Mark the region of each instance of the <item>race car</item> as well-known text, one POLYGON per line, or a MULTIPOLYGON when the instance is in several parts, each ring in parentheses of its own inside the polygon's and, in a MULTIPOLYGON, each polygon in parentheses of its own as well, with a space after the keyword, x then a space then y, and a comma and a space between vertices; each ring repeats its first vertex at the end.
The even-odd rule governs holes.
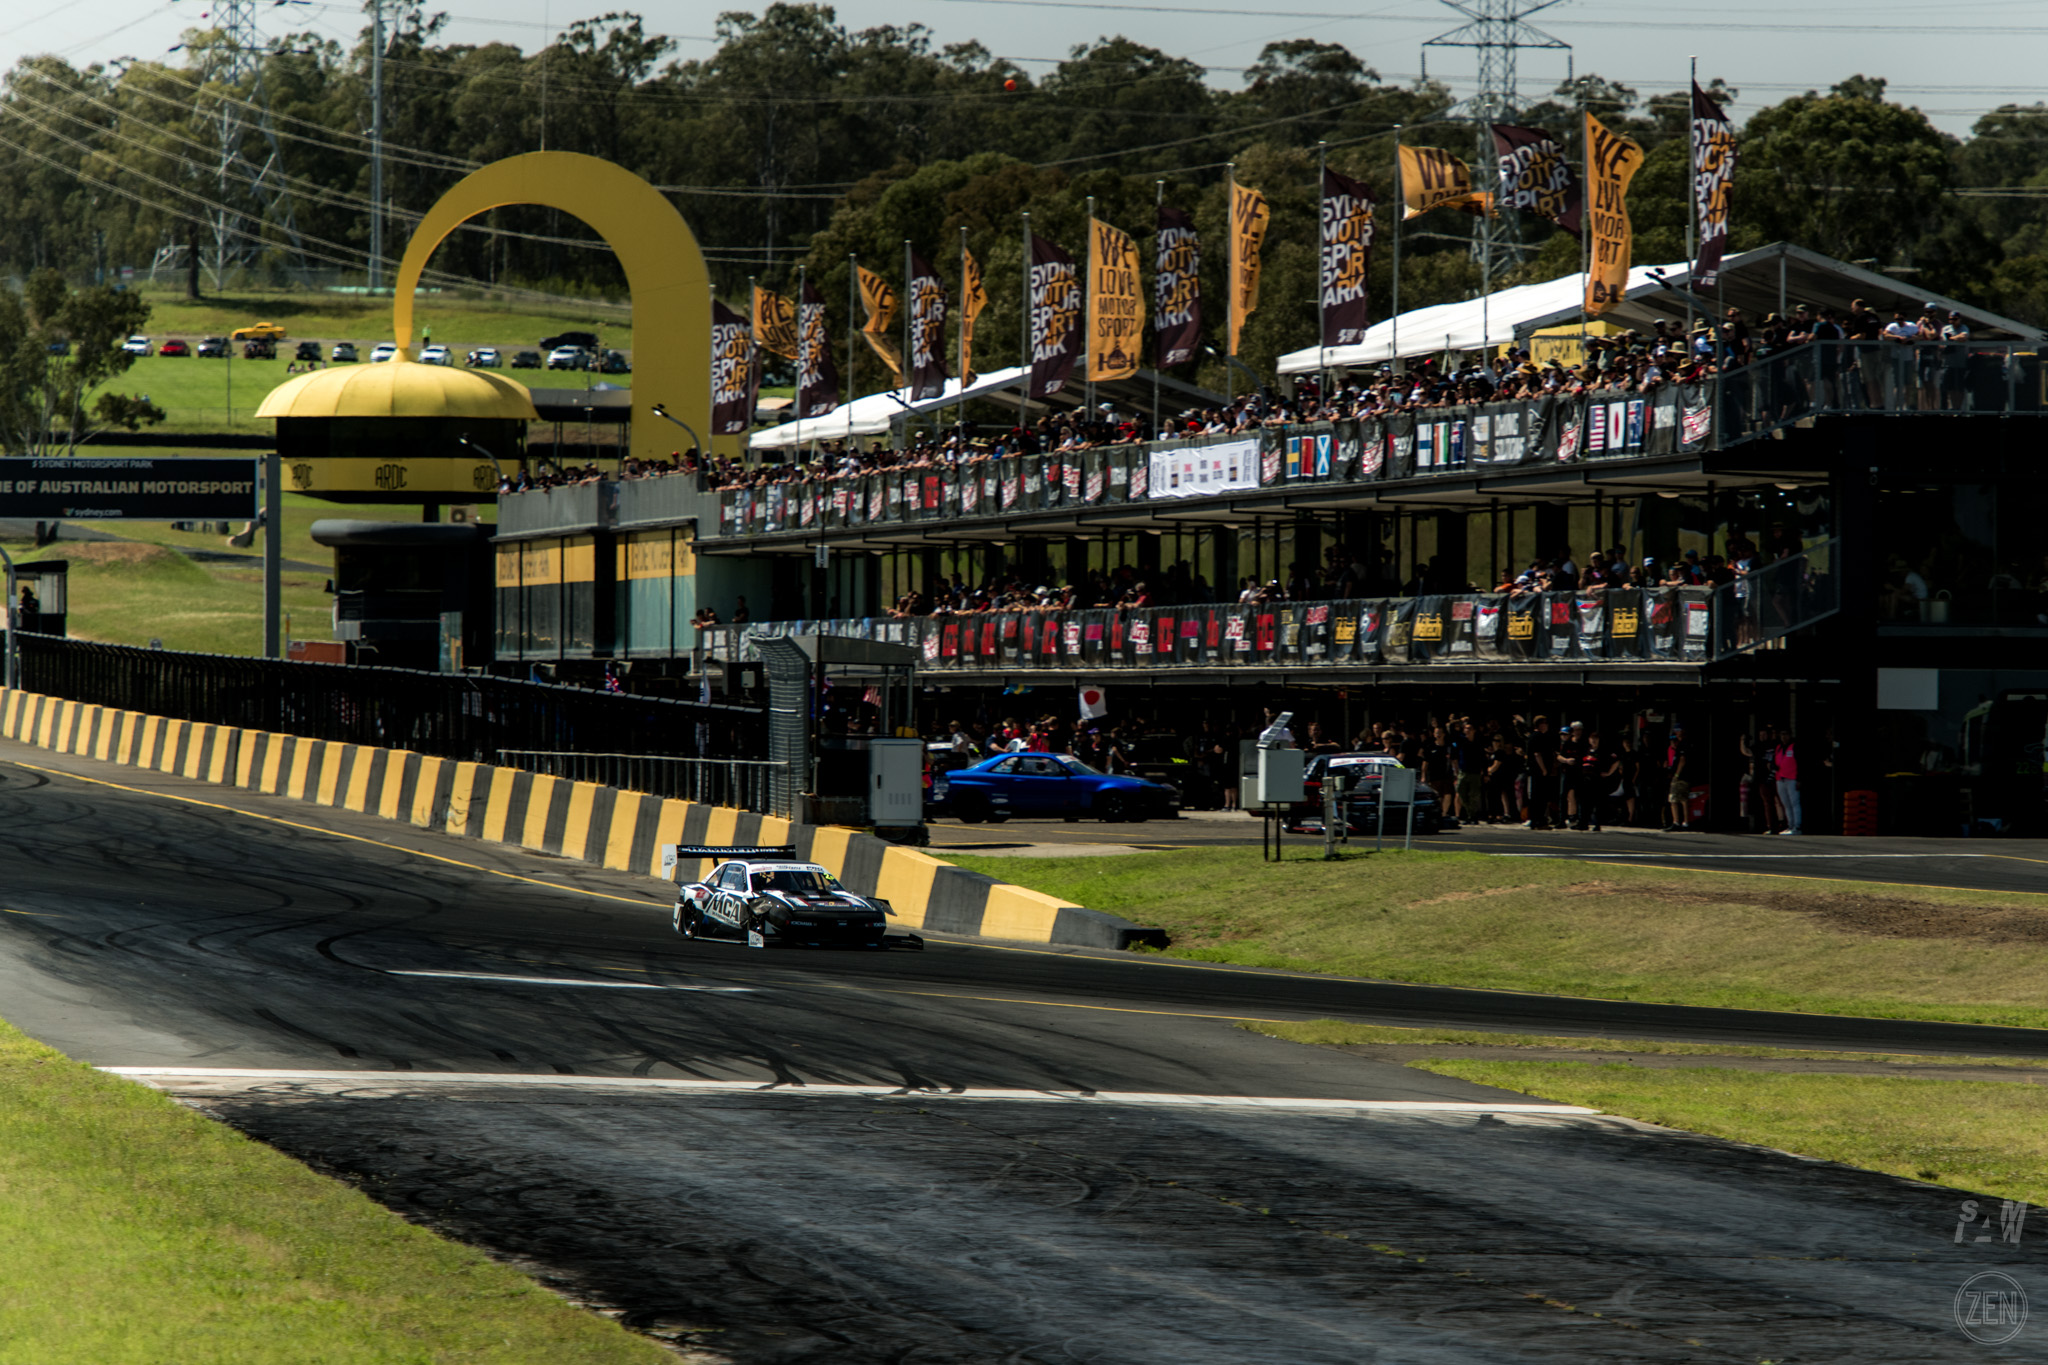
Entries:
POLYGON ((743 939, 750 947, 789 946, 804 944, 881 949, 887 946, 886 917, 892 912, 887 901, 859 896, 845 889, 829 871, 817 864, 794 860, 795 847, 728 847, 674 846, 674 857, 664 848, 664 865, 673 866, 682 859, 720 859, 707 878, 679 886, 672 921, 675 931, 687 938, 743 939))

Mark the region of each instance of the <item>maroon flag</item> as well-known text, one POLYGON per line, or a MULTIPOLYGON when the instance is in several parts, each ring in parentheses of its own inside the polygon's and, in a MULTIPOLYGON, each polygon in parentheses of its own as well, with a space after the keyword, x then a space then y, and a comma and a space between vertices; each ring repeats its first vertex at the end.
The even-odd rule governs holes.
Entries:
POLYGON ((1201 318, 1199 275, 1200 257, 1198 237, 1191 217, 1183 211, 1162 206, 1158 209, 1158 227, 1155 260, 1155 366, 1162 369, 1187 363, 1195 357, 1200 346, 1201 318))
POLYGON ((1583 231, 1584 189, 1571 158, 1552 136, 1540 129, 1494 123, 1490 128, 1498 159, 1500 207, 1534 213, 1577 235, 1583 231))
POLYGON ((947 379, 944 352, 947 300, 942 282, 929 263, 913 252, 910 256, 910 275, 906 288, 910 337, 909 380, 912 401, 923 401, 942 397, 947 379))
POLYGON ((1042 398, 1059 392, 1071 376, 1077 356, 1081 325, 1082 290, 1073 256, 1033 233, 1031 239, 1030 300, 1032 350, 1029 381, 1029 397, 1042 398))
POLYGON ((1320 301, 1322 345, 1328 348, 1362 343, 1369 323, 1368 277, 1374 234, 1374 201, 1367 185, 1327 168, 1323 172, 1321 212, 1320 301))
POLYGON ((839 405, 839 379, 827 334, 824 300, 813 282, 806 278, 800 296, 798 312, 798 414, 799 418, 814 418, 831 413, 839 405))
POLYGON ((1736 164, 1736 147, 1732 124, 1720 106, 1694 82, 1692 89, 1691 141, 1695 211, 1699 232, 1698 252, 1691 277, 1694 290, 1715 286, 1730 230, 1729 196, 1736 164))
POLYGON ((715 299, 712 306, 712 430, 714 434, 731 435, 745 433, 751 425, 757 369, 754 360, 753 330, 746 319, 715 299))

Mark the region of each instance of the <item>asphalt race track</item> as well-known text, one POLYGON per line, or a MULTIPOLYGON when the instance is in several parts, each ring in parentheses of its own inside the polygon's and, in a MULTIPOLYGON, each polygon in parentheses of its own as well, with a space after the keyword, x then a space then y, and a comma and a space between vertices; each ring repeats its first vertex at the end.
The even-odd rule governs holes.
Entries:
POLYGON ((2042 1256, 2029 1245, 1955 1245, 1956 1194, 1564 1108, 1241 1031, 1232 1018, 1313 1018, 2044 1057, 2048 1036, 2016 1030, 1666 1008, 1257 972, 1135 956, 932 941, 923 953, 768 953, 677 938, 661 884, 541 856, 0 741, 0 1014, 76 1057, 133 1070, 412 1216, 473 1242, 707 1361, 960 1362, 1914 1361, 2048 1359, 2038 1331, 1993 1350, 1971 1344, 1953 1323, 1956 1290, 1986 1269, 2041 1286, 2042 1256))

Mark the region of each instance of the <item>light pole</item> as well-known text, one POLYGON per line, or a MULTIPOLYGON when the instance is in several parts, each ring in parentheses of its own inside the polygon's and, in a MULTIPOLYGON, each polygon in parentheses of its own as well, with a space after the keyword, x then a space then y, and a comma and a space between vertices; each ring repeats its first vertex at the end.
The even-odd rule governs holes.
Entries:
POLYGON ((18 668, 18 635, 19 625, 16 570, 14 563, 4 546, 0 546, 0 563, 4 563, 5 579, 5 600, 0 605, 0 619, 4 619, 7 628, 4 655, 4 665, 0 665, 0 684, 10 690, 19 687, 18 668))
POLYGON ((489 450, 472 441, 467 435, 463 435, 458 438, 460 444, 478 452, 492 464, 494 471, 497 475, 501 484, 505 481, 506 476, 498 460, 489 450))
POLYGON ((652 414, 662 418, 681 428, 690 435, 693 444, 700 453, 708 457, 710 453, 702 439, 689 424, 674 416, 660 403, 655 403, 651 408, 652 414))

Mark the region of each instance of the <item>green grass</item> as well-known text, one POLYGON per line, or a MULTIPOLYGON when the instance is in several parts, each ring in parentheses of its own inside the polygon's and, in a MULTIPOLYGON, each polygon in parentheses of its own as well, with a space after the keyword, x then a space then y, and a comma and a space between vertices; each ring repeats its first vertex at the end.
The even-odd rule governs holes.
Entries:
MULTIPOLYGON (((393 340, 391 300, 305 291, 278 293, 239 291, 189 302, 179 291, 162 287, 143 290, 153 309, 146 329, 153 338, 175 336, 194 342, 264 320, 285 327, 289 340, 279 344, 287 349, 299 339, 356 341, 364 350, 380 341, 393 340)), ((606 347, 630 350, 633 336, 629 310, 621 306, 568 301, 543 308, 527 302, 505 303, 442 294, 418 296, 414 310, 416 327, 431 329, 432 339, 459 351, 480 345, 533 349, 540 339, 567 330, 595 331, 606 347)))
POLYGON ((955 864, 1168 930, 1174 955, 1201 960, 1493 989, 1711 1006, 1944 1020, 2048 1028, 2048 897, 1765 876, 1727 875, 1466 854, 1390 853, 1266 864, 1250 849, 1186 849, 1108 857, 1035 859, 950 857, 955 864))
POLYGON ((1704 1068, 1647 1069, 1618 1064, 1433 1059, 1410 1064, 1422 1070, 1672 1127, 2028 1203, 2048 1203, 2048 1087, 2024 1083, 1954 1081, 1878 1076, 1796 1074, 1704 1068))
POLYGON ((0 1285, 0 1357, 45 1365, 187 1362, 319 1361, 326 1365, 386 1365, 437 1362, 573 1365, 651 1364, 674 1357, 601 1317, 576 1309, 513 1271, 407 1222, 364 1196, 139 1085, 98 1073, 0 1024, 0 1285))
POLYGON ((1590 1053, 1816 1060, 1932 1066, 1989 1066, 2048 1069, 2048 1059, 1996 1059, 1935 1055, 1776 1048, 1750 1045, 1536 1035, 1423 1027, 1411 1028, 1361 1024, 1330 1019, 1301 1022, 1241 1021, 1236 1027, 1289 1041, 1318 1046, 1416 1045, 1454 1049, 1473 1046, 1568 1050, 1590 1053))

